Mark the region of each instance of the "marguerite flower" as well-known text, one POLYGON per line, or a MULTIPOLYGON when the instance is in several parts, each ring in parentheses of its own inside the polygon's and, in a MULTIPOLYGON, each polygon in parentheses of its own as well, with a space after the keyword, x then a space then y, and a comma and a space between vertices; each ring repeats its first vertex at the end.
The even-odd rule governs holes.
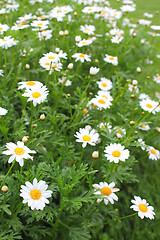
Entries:
POLYGON ((150 99, 148 99, 140 101, 140 105, 142 109, 146 111, 151 112, 154 114, 159 111, 158 107, 159 103, 150 99))
POLYGON ((155 149, 154 147, 150 146, 149 146, 147 150, 149 155, 149 159, 156 160, 160 159, 160 151, 155 149))
POLYGON ((52 191, 50 190, 45 190, 49 187, 48 186, 45 181, 41 180, 38 182, 36 178, 34 178, 33 183, 32 185, 29 181, 25 182, 25 185, 21 185, 20 194, 21 197, 23 197, 23 204, 28 203, 28 206, 31 207, 32 210, 36 209, 39 210, 43 210, 45 206, 45 204, 49 204, 49 202, 47 198, 51 197, 52 193, 52 191))
POLYGON ((109 184, 106 182, 101 182, 98 184, 93 184, 93 187, 96 189, 94 194, 96 195, 100 195, 98 196, 101 198, 97 199, 97 203, 99 203, 103 200, 106 205, 110 202, 112 204, 114 204, 114 200, 117 201, 118 201, 118 198, 116 194, 114 193, 121 190, 117 188, 114 188, 115 184, 116 183, 112 182, 109 184))
POLYGON ((144 125, 139 126, 139 129, 146 131, 148 131, 150 128, 150 126, 146 124, 142 124, 144 125))
POLYGON ((112 142, 109 146, 105 147, 104 153, 105 151, 105 154, 106 152, 105 157, 111 162, 119 163, 117 162, 122 161, 124 162, 130 155, 130 153, 128 149, 124 149, 125 147, 118 143, 119 144, 113 143, 112 145, 112 142))
POLYGON ((84 33, 89 35, 93 35, 95 30, 95 26, 93 25, 84 25, 86 26, 81 25, 80 28, 80 30, 84 33))
POLYGON ((112 87, 112 83, 108 78, 107 80, 104 76, 103 79, 102 77, 100 81, 97 81, 98 86, 101 90, 106 91, 110 90, 112 87))
POLYGON ((31 89, 36 86, 37 87, 42 87, 43 85, 41 82, 37 81, 29 81, 25 82, 21 82, 17 83, 21 86, 18 87, 18 91, 20 89, 26 88, 27 89, 31 89))
POLYGON ((106 96, 96 96, 96 97, 91 99, 88 104, 93 104, 94 106, 95 107, 96 107, 101 110, 104 109, 110 108, 111 104, 112 105, 111 101, 113 100, 111 96, 109 94, 108 92, 108 96, 110 96, 110 97, 107 98, 106 96))
POLYGON ((91 67, 89 71, 90 75, 94 76, 95 75, 99 72, 100 69, 96 67, 91 67))
POLYGON ((7 114, 8 110, 4 109, 5 108, 0 107, 0 116, 5 115, 7 114))
POLYGON ((37 104, 41 104, 40 103, 45 101, 47 97, 48 93, 48 91, 46 87, 47 86, 42 86, 44 87, 37 87, 30 89, 26 89, 23 95, 21 96, 28 97, 28 100, 26 101, 33 101, 33 105, 36 106, 37 104))
POLYGON ((131 200, 131 201, 134 205, 133 204, 130 208, 134 209, 133 210, 138 212, 138 216, 142 219, 145 217, 148 218, 152 219, 150 220, 154 219, 154 216, 155 214, 153 210, 155 209, 151 206, 147 206, 149 205, 145 199, 142 199, 138 196, 134 196, 134 200, 131 200))
POLYGON ((105 55, 104 61, 108 63, 110 63, 116 66, 118 65, 118 58, 115 56, 116 57, 106 54, 105 55))
POLYGON ((93 129, 88 125, 84 128, 80 128, 79 132, 75 132, 77 133, 74 135, 77 139, 75 140, 78 142, 82 142, 82 147, 85 148, 87 144, 87 143, 93 146, 95 146, 99 139, 99 135, 95 129, 93 129))
POLYGON ((160 83, 160 75, 158 73, 157 75, 153 77, 153 79, 156 83, 160 83))
POLYGON ((35 154, 37 152, 33 150, 30 150, 28 147, 24 146, 24 143, 19 141, 18 140, 17 144, 16 144, 12 142, 6 144, 6 146, 8 149, 8 150, 1 152, 6 155, 11 155, 11 156, 8 161, 8 163, 10 163, 14 161, 15 158, 18 163, 19 161, 19 165, 22 166, 24 165, 24 160, 22 159, 29 159, 33 160, 33 157, 28 154, 31 153, 35 154))
POLYGON ((72 55, 72 58, 75 58, 75 62, 77 62, 79 60, 83 63, 85 59, 87 62, 90 62, 91 60, 89 55, 81 53, 76 53, 72 55))

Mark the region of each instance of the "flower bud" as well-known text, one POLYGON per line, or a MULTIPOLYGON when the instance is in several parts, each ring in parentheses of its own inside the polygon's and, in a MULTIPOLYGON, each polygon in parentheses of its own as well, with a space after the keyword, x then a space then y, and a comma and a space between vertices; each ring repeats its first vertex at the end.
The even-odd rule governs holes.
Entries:
POLYGON ((70 71, 71 70, 73 69, 73 63, 69 63, 67 67, 70 71))
POLYGON ((60 49, 61 48, 56 48, 55 51, 57 53, 59 53, 60 49))
POLYGON ((96 75, 99 71, 100 69, 95 67, 91 67, 89 73, 91 73, 89 74, 93 76, 96 75))
POLYGON ((99 157, 99 152, 98 151, 94 151, 92 154, 92 158, 94 159, 98 159, 99 157))
POLYGON ((2 186, 1 191, 3 192, 7 192, 8 190, 8 186, 2 186))
POLYGON ((59 35, 62 36, 64 35, 64 32, 63 31, 59 31, 59 35))
POLYGON ((44 120, 46 118, 45 115, 46 114, 41 114, 40 116, 40 120, 44 120))
POLYGON ((22 142, 26 143, 27 141, 28 143, 29 136, 25 136, 22 138, 22 142))
POLYGON ((137 67, 137 72, 140 73, 142 71, 140 67, 137 67))
POLYGON ((69 32, 68 30, 65 30, 64 33, 66 36, 70 33, 69 32))
POLYGON ((133 80, 132 83, 135 87, 138 83, 138 81, 137 80, 133 80))
POLYGON ((134 125, 136 123, 134 121, 130 121, 130 125, 134 125))
POLYGON ((30 69, 30 65, 28 64, 26 64, 25 67, 27 70, 30 69))

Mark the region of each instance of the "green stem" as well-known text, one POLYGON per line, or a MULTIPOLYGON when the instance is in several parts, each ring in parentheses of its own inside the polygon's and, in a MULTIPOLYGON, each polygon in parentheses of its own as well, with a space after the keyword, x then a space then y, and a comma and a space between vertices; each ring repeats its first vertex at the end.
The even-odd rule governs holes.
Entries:
POLYGON ((12 163, 12 164, 9 169, 7 173, 0 186, 0 188, 4 185, 5 181, 12 169, 15 163, 15 159, 12 163))

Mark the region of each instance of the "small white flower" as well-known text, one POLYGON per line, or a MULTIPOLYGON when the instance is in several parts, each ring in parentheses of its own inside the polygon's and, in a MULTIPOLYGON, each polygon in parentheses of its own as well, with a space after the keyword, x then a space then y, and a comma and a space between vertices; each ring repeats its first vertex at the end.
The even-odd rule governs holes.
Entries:
POLYGON ((154 114, 159 111, 158 107, 159 103, 150 99, 148 99, 140 101, 140 105, 142 109, 146 111, 151 112, 154 114))
POLYGON ((48 91, 46 87, 47 86, 42 86, 44 87, 37 87, 30 89, 26 89, 23 95, 21 96, 28 97, 28 100, 26 101, 33 101, 33 105, 36 106, 37 104, 41 104, 40 103, 45 101, 47 97, 48 93, 48 91))
POLYGON ((95 26, 93 25, 88 25, 82 26, 81 24, 80 29, 83 33, 90 35, 93 35, 95 30, 95 26))
POLYGON ((45 206, 45 204, 49 204, 49 202, 47 198, 51 197, 52 193, 52 191, 50 190, 45 190, 49 187, 48 186, 45 181, 41 180, 38 182, 36 178, 34 178, 33 183, 32 185, 29 181, 25 182, 25 185, 21 185, 20 194, 21 197, 23 197, 23 204, 28 203, 28 206, 31 207, 32 210, 36 209, 37 210, 43 210, 45 206))
POLYGON ((85 59, 87 62, 90 62, 91 60, 89 55, 81 53, 76 53, 72 55, 72 58, 75 58, 75 62, 77 62, 79 60, 83 63, 85 59))
POLYGON ((116 57, 106 54, 105 55, 104 61, 108 63, 110 63, 116 66, 118 65, 118 58, 115 56, 116 57))
POLYGON ((160 84, 160 75, 158 73, 157 75, 153 77, 153 79, 155 82, 160 84))
POLYGON ((0 116, 5 115, 7 114, 8 110, 4 109, 5 108, 0 107, 0 116))
POLYGON ((105 147, 104 153, 105 151, 105 154, 106 152, 105 157, 111 162, 119 163, 117 162, 122 161, 124 162, 127 158, 128 159, 130 155, 130 153, 128 149, 124 149, 125 147, 120 144, 115 144, 117 143, 112 144, 112 142, 109 146, 105 147))
POLYGON ((106 91, 110 90, 112 87, 112 82, 108 79, 107 79, 105 77, 101 78, 101 80, 99 82, 97 81, 98 86, 101 90, 106 91))
POLYGON ((109 184, 106 182, 101 182, 98 184, 93 184, 93 187, 97 190, 95 190, 94 194, 99 196, 101 198, 97 199, 97 203, 99 203, 103 200, 106 205, 110 202, 112 204, 114 204, 114 201, 118 201, 118 198, 116 194, 114 193, 120 191, 120 189, 116 188, 114 188, 115 184, 116 183, 112 182, 109 184))
POLYGON ((6 155, 11 155, 11 156, 8 161, 8 163, 10 163, 14 161, 15 158, 16 160, 20 165, 21 166, 25 165, 24 164, 24 160, 22 159, 29 159, 33 160, 33 157, 28 154, 31 153, 35 154, 36 152, 34 150, 30 150, 28 147, 24 146, 24 143, 19 141, 18 140, 17 144, 16 144, 12 142, 6 144, 6 146, 8 149, 8 150, 1 152, 6 155))
POLYGON ((100 69, 95 67, 91 67, 89 72, 91 76, 92 74, 93 76, 97 74, 98 73, 100 69))
POLYGON ((155 149, 154 147, 150 146, 149 146, 147 150, 149 155, 149 159, 156 160, 160 159, 160 151, 155 149))
POLYGON ((88 124, 86 127, 82 129, 81 127, 78 133, 77 131, 75 135, 73 135, 77 138, 76 141, 78 142, 82 142, 82 147, 85 148, 87 144, 87 143, 93 146, 95 146, 97 142, 99 139, 99 135, 95 129, 92 129, 88 124))
POLYGON ((31 89, 36 86, 37 87, 42 87, 43 85, 41 82, 37 81, 29 81, 25 82, 21 82, 17 83, 21 86, 18 87, 18 91, 20 89, 26 88, 27 89, 31 89))
POLYGON ((129 208, 133 209, 133 210, 138 212, 138 216, 142 219, 145 217, 148 218, 152 219, 150 220, 154 219, 154 214, 155 216, 154 209, 152 206, 147 206, 149 205, 145 199, 142 199, 138 196, 134 196, 134 200, 131 200, 131 202, 135 205, 133 205, 129 208))
POLYGON ((150 129, 150 126, 146 124, 144 124, 138 127, 138 128, 142 130, 147 131, 150 129))

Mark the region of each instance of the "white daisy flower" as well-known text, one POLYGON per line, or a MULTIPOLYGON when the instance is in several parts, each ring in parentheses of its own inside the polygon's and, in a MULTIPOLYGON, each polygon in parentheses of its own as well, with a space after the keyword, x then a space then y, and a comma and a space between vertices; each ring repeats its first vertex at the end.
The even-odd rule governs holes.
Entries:
POLYGON ((148 26, 149 25, 150 25, 152 21, 151 21, 144 19, 139 19, 138 23, 139 21, 139 24, 148 26))
POLYGON ((26 88, 27 89, 31 89, 36 86, 37 87, 42 87, 43 85, 41 82, 37 81, 29 81, 25 82, 21 82, 17 83, 21 86, 18 87, 18 91, 20 89, 26 88))
POLYGON ((0 76, 5 76, 3 74, 4 72, 5 71, 0 69, 0 76))
POLYGON ((133 209, 133 210, 138 212, 138 216, 142 219, 145 217, 148 218, 152 219, 150 220, 154 219, 154 214, 155 216, 154 209, 152 206, 147 206, 149 205, 145 199, 142 199, 138 196, 134 196, 134 200, 131 200, 131 202, 135 205, 133 205, 129 208, 133 209))
POLYGON ((110 63, 116 66, 118 65, 118 58, 115 56, 116 57, 106 54, 105 55, 104 61, 108 63, 110 63))
POLYGON ((158 107, 159 103, 150 99, 148 99, 140 101, 140 105, 142 109, 146 111, 151 112, 154 114, 159 111, 158 107))
POLYGON ((79 60, 83 63, 85 59, 87 62, 90 62, 91 60, 89 55, 81 53, 76 53, 72 55, 72 58, 75 58, 75 62, 77 62, 79 60))
MULTIPOLYGON (((146 145, 145 142, 146 141, 142 141, 144 140, 140 138, 139 137, 138 142, 141 146, 141 149, 144 150, 145 150, 146 145)), ((135 142, 136 142, 136 141, 135 140, 135 142)))
POLYGON ((146 131, 150 130, 150 126, 148 124, 144 124, 138 127, 138 128, 142 130, 146 131))
POLYGON ((100 69, 96 67, 91 67, 89 71, 90 75, 94 76, 95 75, 99 72, 100 69))
POLYGON ((28 203, 28 206, 31 207, 32 210, 36 209, 37 210, 43 210, 45 206, 45 204, 49 204, 49 200, 47 198, 51 197, 52 193, 52 191, 50 190, 45 190, 49 187, 48 186, 45 181, 41 180, 40 179, 39 183, 35 177, 32 184, 26 180, 25 185, 21 185, 20 194, 21 197, 23 197, 23 204, 28 203))
POLYGON ((112 35, 115 36, 116 35, 120 36, 124 34, 124 31, 116 28, 112 29, 108 32, 112 35))
POLYGON ((80 30, 84 33, 89 35, 93 35, 95 30, 95 26, 93 25, 83 25, 85 26, 81 25, 80 28, 80 30))
POLYGON ((93 146, 95 146, 99 139, 99 135, 95 129, 93 129, 88 125, 84 128, 80 128, 78 133, 77 131, 75 135, 73 135, 77 138, 76 141, 78 142, 82 142, 82 147, 85 148, 87 144, 87 143, 93 146))
POLYGON ((113 143, 112 145, 112 142, 109 146, 105 147, 105 148, 104 152, 107 153, 103 156, 107 157, 107 159, 111 162, 119 163, 117 162, 122 161, 124 162, 127 158, 128 159, 130 155, 130 153, 128 149, 124 149, 125 147, 120 144, 113 143))
POLYGON ((6 146, 8 149, 8 150, 1 152, 6 155, 11 155, 11 156, 8 161, 8 163, 10 163, 14 161, 15 158, 17 162, 18 162, 20 166, 23 166, 24 164, 24 160, 22 159, 29 159, 33 160, 33 157, 28 154, 31 153, 35 154, 37 152, 33 150, 30 150, 28 147, 24 146, 24 143, 19 141, 18 140, 17 144, 16 144, 12 142, 6 144, 6 146))
POLYGON ((93 42, 92 39, 84 39, 75 44, 79 47, 81 47, 89 45, 93 42))
POLYGON ((106 91, 110 90, 112 87, 112 82, 108 79, 107 79, 105 77, 101 78, 101 80, 99 82, 97 81, 98 86, 101 90, 106 91))
POLYGON ((125 135, 126 135, 126 129, 120 128, 122 129, 119 129, 115 128, 117 137, 120 139, 121 138, 125 135))
POLYGON ((101 122, 98 126, 100 128, 103 130, 103 129, 108 128, 110 134, 112 132, 111 128, 112 130, 112 125, 109 125, 111 124, 104 122, 106 123, 101 122))
POLYGON ((96 97, 91 99, 88 104, 94 104, 94 107, 96 107, 101 110, 104 109, 110 108, 110 107, 112 104, 110 99, 112 99, 111 95, 110 98, 106 99, 108 98, 105 96, 96 96, 96 97))
POLYGON ((6 36, 2 39, 0 39, 0 47, 7 49, 10 47, 15 46, 13 45, 17 45, 18 41, 13 38, 10 36, 6 36))
POLYGON ((109 184, 106 182, 101 182, 98 184, 93 184, 93 187, 97 190, 95 190, 94 194, 99 196, 101 198, 97 199, 97 203, 99 203, 103 200, 106 205, 110 202, 112 204, 114 204, 114 201, 118 201, 118 198, 116 194, 114 193, 120 191, 120 189, 116 188, 114 188, 115 184, 116 183, 112 182, 109 184))
POLYGON ((155 82, 160 84, 160 75, 158 74, 155 76, 153 76, 153 79, 155 82))
POLYGON ((4 109, 5 108, 0 107, 0 116, 5 115, 7 114, 8 110, 4 109))
POLYGON ((116 36, 112 38, 111 41, 112 43, 116 43, 119 44, 123 39, 123 37, 121 36, 116 36))
POLYGON ((9 27, 7 24, 0 24, 0 35, 1 35, 6 31, 10 28, 9 27))
POLYGON ((119 8, 123 11, 121 12, 132 12, 136 10, 134 6, 126 5, 124 5, 119 8))
POLYGON ((155 149, 154 147, 150 146, 149 146, 147 150, 149 155, 149 159, 156 160, 160 159, 160 151, 155 149))
POLYGON ((33 105, 36 106, 37 104, 41 104, 40 103, 45 101, 47 97, 48 93, 48 91, 46 87, 47 86, 42 86, 44 87, 37 87, 30 89, 26 89, 23 95, 21 96, 28 97, 28 100, 26 101, 33 101, 33 105))

